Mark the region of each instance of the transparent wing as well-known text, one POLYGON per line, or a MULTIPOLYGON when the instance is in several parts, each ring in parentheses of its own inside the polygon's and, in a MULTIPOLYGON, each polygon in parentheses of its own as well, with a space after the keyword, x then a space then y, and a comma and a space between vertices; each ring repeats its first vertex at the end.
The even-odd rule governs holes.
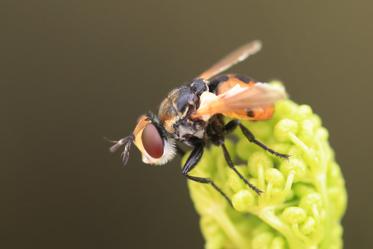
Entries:
POLYGON ((236 64, 248 58, 249 56, 254 54, 261 50, 261 46, 262 46, 260 41, 256 40, 255 40, 240 47, 233 51, 217 62, 207 70, 198 76, 198 78, 207 79, 208 79, 226 70, 236 64))

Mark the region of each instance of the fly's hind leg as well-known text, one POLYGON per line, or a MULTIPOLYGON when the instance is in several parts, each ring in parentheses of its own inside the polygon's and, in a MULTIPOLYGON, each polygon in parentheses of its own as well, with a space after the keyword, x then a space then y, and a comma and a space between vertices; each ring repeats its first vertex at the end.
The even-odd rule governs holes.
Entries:
POLYGON ((242 132, 249 141, 255 144, 272 154, 281 158, 288 159, 289 157, 289 155, 281 153, 278 152, 270 148, 261 142, 257 140, 252 132, 242 124, 239 124, 239 126, 242 132))
POLYGON ((182 174, 190 180, 204 184, 209 184, 225 198, 232 207, 232 203, 228 196, 221 190, 221 188, 216 185, 211 179, 207 178, 193 176, 189 175, 189 172, 195 167, 202 157, 204 148, 202 142, 201 144, 197 144, 188 158, 182 170, 182 174))
POLYGON ((258 188, 249 182, 236 168, 232 160, 226 147, 224 143, 221 144, 221 145, 224 155, 224 157, 228 165, 238 176, 243 182, 258 194, 260 195, 263 191, 262 191, 258 188))
POLYGON ((280 153, 270 148, 261 142, 257 140, 253 133, 247 128, 243 125, 241 124, 239 120, 232 120, 226 124, 224 128, 225 132, 225 133, 229 133, 236 129, 239 126, 242 132, 247 139, 251 142, 257 145, 263 149, 276 156, 287 159, 289 158, 289 155, 280 153))
POLYGON ((226 133, 230 133, 234 131, 240 123, 240 121, 238 120, 233 120, 229 121, 226 125, 225 123, 224 129, 225 134, 226 133))

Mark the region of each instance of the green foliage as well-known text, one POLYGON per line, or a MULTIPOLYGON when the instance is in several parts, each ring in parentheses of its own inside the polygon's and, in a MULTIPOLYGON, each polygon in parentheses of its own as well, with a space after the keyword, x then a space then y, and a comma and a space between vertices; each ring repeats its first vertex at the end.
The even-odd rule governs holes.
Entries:
POLYGON ((209 177, 213 179, 232 200, 234 209, 227 203, 225 199, 210 186, 189 181, 190 192, 196 209, 201 217, 200 224, 202 232, 206 240, 205 248, 210 249, 230 248, 249 249, 317 249, 338 249, 343 248, 341 219, 345 211, 347 199, 344 180, 339 167, 334 158, 334 154, 328 143, 328 132, 321 124, 320 118, 306 105, 297 105, 289 99, 277 102, 275 116, 269 121, 243 123, 256 135, 259 140, 279 152, 291 155, 289 160, 278 158, 272 155, 251 143, 238 130, 226 142, 228 149, 241 173, 264 192, 259 196, 244 184, 232 170, 227 166, 220 148, 213 146, 206 151, 199 165, 192 171, 190 175, 209 177))

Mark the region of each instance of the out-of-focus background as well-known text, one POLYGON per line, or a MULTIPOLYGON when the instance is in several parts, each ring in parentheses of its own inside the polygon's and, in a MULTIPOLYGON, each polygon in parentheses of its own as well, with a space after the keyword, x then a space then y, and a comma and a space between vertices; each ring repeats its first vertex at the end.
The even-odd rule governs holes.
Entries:
POLYGON ((371 235, 373 202, 371 184, 373 179, 372 152, 372 89, 373 2, 367 1, 170 1, 82 1, 15 1, 1 0, 0 5, 0 138, 0 248, 203 248, 203 239, 199 230, 198 217, 189 198, 185 180, 180 173, 179 158, 164 167, 143 166, 139 153, 134 150, 127 167, 122 168, 119 156, 108 153, 108 144, 102 137, 119 138, 130 134, 139 115, 149 110, 156 111, 159 103, 169 90, 192 78, 235 47, 252 39, 262 39, 265 49, 259 54, 231 70, 249 75, 259 80, 282 79, 293 100, 311 105, 315 111, 322 116, 324 124, 329 130, 331 142, 346 179, 349 195, 349 207, 344 220, 346 248, 373 248, 373 240, 371 235))

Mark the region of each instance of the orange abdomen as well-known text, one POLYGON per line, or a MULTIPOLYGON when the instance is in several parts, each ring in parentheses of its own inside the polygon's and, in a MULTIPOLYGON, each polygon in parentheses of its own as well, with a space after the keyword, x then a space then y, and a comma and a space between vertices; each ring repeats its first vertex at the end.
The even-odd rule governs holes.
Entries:
MULTIPOLYGON (((224 115, 233 118, 237 119, 250 120, 266 120, 270 119, 273 115, 274 111, 274 105, 270 105, 266 107, 260 107, 249 109, 243 109, 239 111, 221 113, 224 115)), ((257 83, 255 81, 244 76, 229 74, 225 75, 219 76, 220 80, 216 88, 215 93, 216 95, 220 95, 224 93, 230 89, 238 84, 242 87, 247 87, 249 88, 255 85, 257 83)))

